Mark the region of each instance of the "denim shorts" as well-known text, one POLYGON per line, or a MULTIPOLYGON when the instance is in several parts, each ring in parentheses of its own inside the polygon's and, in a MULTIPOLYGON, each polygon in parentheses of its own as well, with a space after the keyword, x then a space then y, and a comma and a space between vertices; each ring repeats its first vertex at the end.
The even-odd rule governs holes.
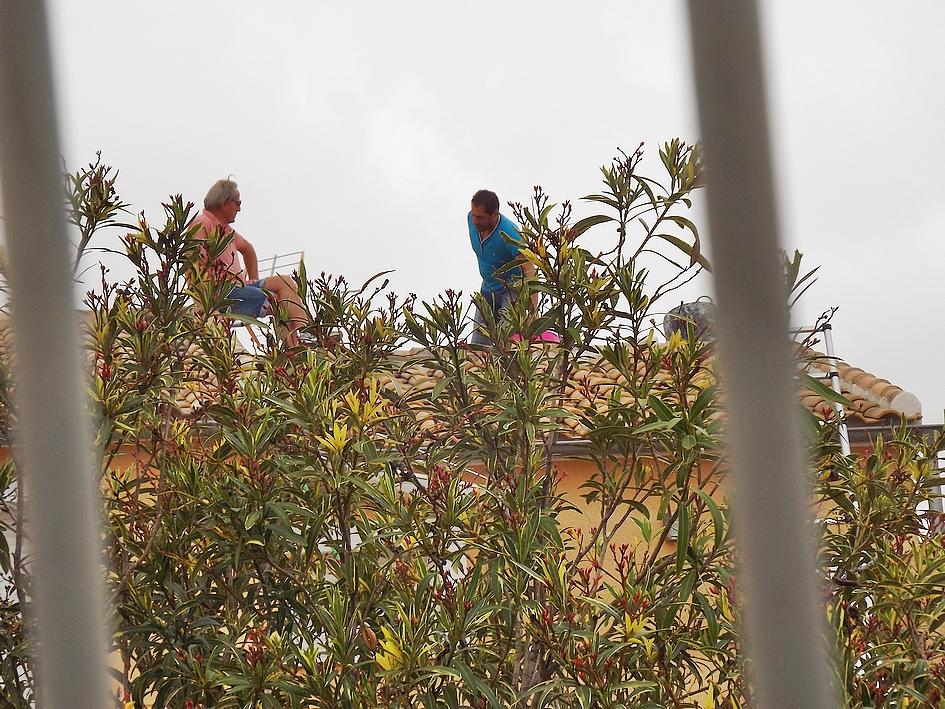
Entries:
POLYGON ((244 286, 232 289, 227 297, 239 301, 228 306, 227 312, 234 313, 257 318, 271 314, 271 308, 266 291, 262 288, 265 279, 259 279, 244 286))
MULTIPOLYGON (((482 288, 481 294, 491 308, 493 316, 497 320, 503 318, 503 311, 509 306, 511 299, 511 295, 508 290, 498 291, 490 291, 482 288)), ((485 323, 482 315, 477 305, 474 315, 474 329, 470 341, 473 344, 484 345, 492 341, 479 332, 479 327, 485 323)))

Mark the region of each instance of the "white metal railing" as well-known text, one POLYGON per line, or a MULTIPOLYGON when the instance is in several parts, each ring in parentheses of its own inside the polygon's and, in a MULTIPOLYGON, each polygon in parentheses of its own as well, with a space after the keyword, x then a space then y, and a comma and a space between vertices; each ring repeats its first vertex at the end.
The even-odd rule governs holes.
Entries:
MULTIPOLYGON (((824 334, 826 352, 830 369, 829 374, 832 388, 836 394, 842 395, 838 365, 838 360, 835 354, 832 335, 832 327, 830 323, 826 323, 821 327, 824 334)), ((841 453, 846 456, 850 455, 851 451, 848 431, 846 421, 845 409, 841 403, 835 401, 833 405, 837 415, 839 424, 838 429, 841 446, 841 453)))
MULTIPOLYGON (((832 326, 829 322, 816 327, 798 328, 792 331, 797 334, 805 333, 812 334, 819 332, 823 333, 826 352, 826 358, 829 369, 827 377, 830 381, 831 388, 837 394, 842 396, 842 392, 838 367, 839 360, 836 356, 832 336, 832 326)), ((838 435, 840 442, 842 455, 847 456, 851 454, 849 432, 846 420, 846 413, 843 405, 835 401, 832 405, 837 416, 838 428, 838 435)))
MULTIPOLYGON (((273 276, 279 273, 290 273, 298 269, 304 257, 305 251, 296 251, 285 254, 277 254, 273 256, 258 260, 257 264, 259 277, 263 279, 273 276)), ((245 331, 248 335, 253 347, 256 352, 263 350, 265 338, 256 333, 256 326, 245 322, 245 331)))
POLYGON ((297 269, 300 263, 304 259, 305 251, 297 251, 285 254, 278 254, 258 261, 258 271, 261 278, 265 278, 287 270, 290 271, 297 269))

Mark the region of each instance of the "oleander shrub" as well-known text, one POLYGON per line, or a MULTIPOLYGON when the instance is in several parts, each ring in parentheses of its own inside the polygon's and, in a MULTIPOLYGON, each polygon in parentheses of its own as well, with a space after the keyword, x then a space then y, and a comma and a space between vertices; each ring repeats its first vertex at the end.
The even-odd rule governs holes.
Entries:
MULTIPOLYGON (((201 251, 189 226, 193 206, 173 196, 158 229, 140 215, 133 224, 116 222, 126 208, 115 191, 116 173, 98 161, 68 177, 68 209, 81 234, 75 263, 98 241, 117 240, 135 275, 123 283, 102 282, 87 295, 91 404, 97 416, 117 704, 138 707, 742 707, 750 699, 739 656, 738 593, 721 473, 724 465, 712 345, 692 332, 659 338, 653 321, 677 288, 705 269, 697 227, 687 216, 701 179, 698 150, 675 140, 662 148, 660 180, 641 174, 642 147, 602 168, 603 190, 584 198, 604 213, 579 219, 537 188, 529 203, 512 205, 535 276, 512 284, 517 296, 506 318, 482 325, 494 345, 466 345, 472 327, 468 299, 451 290, 426 303, 393 295, 379 276, 360 286, 326 275, 295 274, 312 318, 312 345, 286 350, 269 331, 265 346, 247 354, 233 333, 245 319, 218 315, 224 301, 212 274, 194 275, 201 251), (578 416, 583 456, 594 468, 577 499, 562 496, 556 451, 578 416), (563 406, 578 369, 602 361, 621 375, 577 414, 563 406), (418 366, 434 376, 406 385, 394 375, 418 366), (558 345, 530 344, 547 329, 559 334, 558 345), (578 511, 589 524, 565 524, 578 511)), ((827 612, 834 623, 845 706, 935 706, 941 686, 941 528, 934 516, 916 511, 934 498, 934 458, 942 442, 911 439, 903 430, 865 459, 838 455, 829 425, 812 425, 827 612)), ((32 707, 28 555, 18 543, 0 550, 5 595, 0 608, 0 706, 32 707)), ((0 523, 13 539, 22 538, 15 455, 0 468, 0 523)), ((17 432, 3 361, 0 394, 7 441, 17 432)))

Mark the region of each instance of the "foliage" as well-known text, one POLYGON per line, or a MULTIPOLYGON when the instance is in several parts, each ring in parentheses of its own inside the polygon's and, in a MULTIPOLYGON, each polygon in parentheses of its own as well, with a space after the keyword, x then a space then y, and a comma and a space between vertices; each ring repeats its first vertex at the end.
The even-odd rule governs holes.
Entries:
MULTIPOLYGON (((663 182, 639 174, 641 148, 603 168, 604 190, 585 199, 609 212, 575 220, 569 202, 557 206, 538 188, 529 205, 512 205, 535 276, 511 284, 518 296, 503 320, 484 319, 490 347, 466 345, 471 319, 461 294, 449 291, 430 303, 395 297, 378 277, 356 288, 340 277, 296 275, 313 321, 313 345, 285 350, 271 335, 257 353, 241 351, 233 331, 248 319, 218 315, 225 302, 211 275, 194 272, 201 250, 189 225, 192 207, 177 196, 165 205, 165 224, 157 230, 141 215, 120 242, 137 275, 124 284, 103 283, 88 295, 92 400, 97 410, 118 683, 124 702, 134 707, 740 707, 747 701, 738 652, 738 608, 726 508, 720 492, 720 430, 711 343, 677 334, 659 343, 651 323, 663 299, 705 267, 696 226, 685 215, 701 175, 697 149, 674 140, 662 149, 663 182), (563 445, 577 446, 593 470, 576 498, 562 495, 563 445), (582 245, 589 230, 613 229, 613 247, 595 254, 582 245), (564 404, 580 401, 580 443, 562 439, 576 424, 564 404), (653 284, 648 263, 672 264, 670 279, 653 284), (585 374, 605 365, 620 374, 603 386, 585 374), (531 343, 548 328, 561 335, 560 346, 531 343)), ((942 667, 938 631, 941 544, 913 505, 929 497, 935 446, 901 437, 865 461, 834 452, 826 426, 816 446, 830 610, 838 635, 849 706, 906 706, 896 696, 931 702, 942 667), (895 662, 883 653, 896 642, 895 662)), ((19 611, 28 604, 29 565, 20 546, 0 549, 0 567, 12 590, 1 609, 0 706, 31 706, 31 653, 19 611)), ((98 161, 68 179, 72 220, 84 230, 78 256, 124 206, 114 191, 114 173, 98 161)), ((14 458, 0 468, 4 530, 21 536, 14 458)), ((16 433, 5 375, 0 383, 6 434, 16 433)), ((207 243, 211 257, 226 244, 207 243)))
POLYGON ((129 226, 116 221, 117 215, 125 211, 129 205, 121 201, 117 193, 115 185, 118 175, 117 171, 101 163, 101 152, 96 154, 96 161, 73 173, 65 173, 66 184, 67 216, 70 223, 77 228, 79 238, 73 263, 73 270, 78 271, 82 259, 90 247, 91 240, 100 229, 114 226, 127 227, 129 226))
POLYGON ((818 467, 818 495, 822 512, 824 582, 830 590, 828 613, 837 638, 838 672, 847 707, 939 707, 945 699, 945 594, 945 518, 933 508, 940 501, 938 487, 943 483, 934 460, 945 444, 941 435, 928 439, 917 439, 898 429, 888 441, 878 440, 871 453, 860 458, 838 456, 828 441, 823 441, 824 454, 818 467))

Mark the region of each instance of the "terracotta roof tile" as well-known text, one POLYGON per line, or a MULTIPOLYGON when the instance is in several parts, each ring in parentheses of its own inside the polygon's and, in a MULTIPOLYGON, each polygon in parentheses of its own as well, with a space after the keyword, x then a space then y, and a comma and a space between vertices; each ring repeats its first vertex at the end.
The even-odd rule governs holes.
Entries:
MULTIPOLYGON (((851 366, 843 361, 837 361, 837 372, 840 378, 841 393, 855 405, 846 411, 847 417, 868 424, 881 424, 891 420, 919 421, 922 417, 921 404, 914 395, 860 368, 851 366)), ((805 354, 810 361, 808 373, 823 380, 824 384, 830 386, 829 376, 830 368, 826 356, 809 349, 805 354)), ((806 390, 802 400, 807 407, 823 418, 818 409, 823 410, 820 404, 827 402, 812 392, 806 390)))
MULTIPOLYGON (((892 419, 904 419, 911 422, 921 419, 921 407, 915 397, 902 389, 861 369, 842 362, 837 365, 841 378, 841 391, 853 404, 845 412, 848 419, 857 420, 868 425, 883 424, 892 419)), ((575 416, 563 422, 571 436, 581 438, 588 432, 577 415, 589 410, 603 411, 609 404, 609 400, 622 377, 618 371, 601 358, 591 358, 581 363, 564 390, 565 397, 563 408, 575 416)), ((442 372, 429 372, 413 363, 402 372, 384 378, 385 386, 401 395, 428 389, 433 385, 432 379, 442 378, 442 372)), ((801 393, 801 403, 821 419, 834 415, 832 405, 814 392, 804 389, 801 393)), ((808 368, 813 377, 824 377, 830 370, 823 355, 812 352, 813 361, 808 368)), ((632 395, 618 389, 619 404, 626 406, 635 403, 632 395)), ((706 387, 711 381, 711 376, 706 370, 696 378, 697 386, 706 387)), ((657 372, 655 379, 662 385, 671 380, 669 372, 657 372)), ((724 412, 719 411, 711 415, 713 420, 724 417, 724 412)), ((406 357, 418 354, 417 350, 400 353, 406 357)), ((824 378, 824 383, 829 386, 829 380, 824 378)), ((467 367, 476 366, 469 361, 467 367)))
MULTIPOLYGON (((885 380, 841 361, 837 365, 842 393, 853 405, 846 410, 847 419, 869 425, 883 424, 891 420, 917 421, 921 419, 921 405, 916 397, 885 380)), ((567 436, 578 438, 586 436, 587 432, 577 415, 586 410, 604 410, 615 395, 620 405, 629 406, 635 403, 632 395, 618 387, 623 378, 619 371, 601 358, 588 358, 582 362, 566 386, 563 407, 573 415, 564 421, 567 436)), ((185 380, 176 392, 167 392, 176 403, 177 415, 184 417, 195 417, 216 399, 218 386, 214 373, 202 365, 203 355, 195 345, 191 345, 185 358, 187 370, 185 380)), ((430 370, 416 360, 422 350, 415 348, 396 353, 395 358, 404 365, 400 371, 379 377, 379 383, 396 396, 403 397, 432 390, 445 374, 439 370, 430 370)), ((821 419, 832 415, 832 406, 816 393, 805 389, 800 394, 801 404, 821 419)), ((808 373, 830 386, 828 362, 823 355, 809 350, 808 373)), ((245 376, 254 376, 256 372, 251 353, 243 352, 239 361, 245 376)), ((0 325, 0 353, 8 352, 9 329, 0 325)), ((712 376, 707 369, 695 378, 695 385, 704 388, 712 382, 712 376)), ((428 430, 436 425, 433 419, 418 411, 421 427, 428 430)), ((659 386, 671 380, 668 372, 662 371, 655 376, 659 386)), ((463 364, 466 369, 476 368, 475 362, 469 361, 463 364)), ((713 420, 723 417, 722 411, 711 414, 713 420)))

